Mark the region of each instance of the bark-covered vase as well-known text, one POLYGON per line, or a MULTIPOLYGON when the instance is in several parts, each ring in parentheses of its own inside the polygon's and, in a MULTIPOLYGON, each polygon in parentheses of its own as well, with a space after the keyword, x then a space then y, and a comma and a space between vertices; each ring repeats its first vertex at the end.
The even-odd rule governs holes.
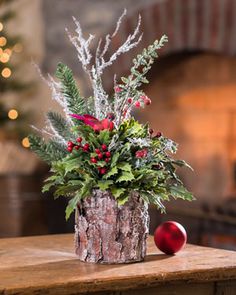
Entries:
POLYGON ((75 235, 75 241, 76 253, 81 261, 96 263, 110 264, 125 263, 130 263, 144 260, 146 253, 146 243, 149 226, 149 221, 148 206, 140 197, 138 193, 131 193, 129 199, 124 205, 120 206, 109 191, 94 190, 92 195, 79 202, 76 214, 75 235))

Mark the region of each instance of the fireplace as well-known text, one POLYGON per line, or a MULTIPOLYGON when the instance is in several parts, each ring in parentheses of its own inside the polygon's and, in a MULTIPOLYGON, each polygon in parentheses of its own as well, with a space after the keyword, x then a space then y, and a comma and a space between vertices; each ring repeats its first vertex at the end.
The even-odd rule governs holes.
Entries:
POLYGON ((158 221, 172 219, 178 220, 184 224, 192 234, 189 241, 202 244, 236 249, 235 229, 236 221, 235 167, 236 155, 236 58, 207 52, 183 52, 170 55, 159 59, 150 75, 151 84, 147 86, 145 91, 152 100, 152 106, 136 114, 143 122, 149 121, 154 130, 163 132, 165 136, 172 138, 179 144, 178 158, 185 158, 194 169, 193 173, 182 171, 181 177, 197 197, 198 201, 191 204, 185 204, 181 201, 167 205, 168 216, 156 216, 158 221))

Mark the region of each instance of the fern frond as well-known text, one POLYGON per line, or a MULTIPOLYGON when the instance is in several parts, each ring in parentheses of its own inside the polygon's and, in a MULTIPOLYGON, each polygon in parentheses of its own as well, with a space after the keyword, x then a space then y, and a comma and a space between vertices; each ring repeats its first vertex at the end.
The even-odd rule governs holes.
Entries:
POLYGON ((59 63, 57 67, 56 73, 56 77, 61 81, 62 87, 62 92, 66 100, 68 109, 71 113, 82 114, 83 114, 87 113, 87 109, 86 104, 84 99, 81 95, 77 86, 77 84, 73 76, 71 69, 62 63, 59 63))

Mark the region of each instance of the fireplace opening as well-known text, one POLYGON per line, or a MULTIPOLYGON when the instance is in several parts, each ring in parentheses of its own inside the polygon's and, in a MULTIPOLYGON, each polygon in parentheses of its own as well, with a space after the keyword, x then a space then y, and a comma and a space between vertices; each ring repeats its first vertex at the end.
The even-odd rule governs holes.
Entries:
POLYGON ((210 52, 181 52, 160 58, 151 72, 149 79, 151 83, 147 85, 145 92, 152 100, 152 106, 137 114, 138 118, 144 122, 149 121, 154 130, 163 132, 165 136, 172 138, 179 144, 179 149, 176 157, 186 159, 194 169, 193 173, 187 171, 181 171, 181 177, 188 188, 192 190, 198 200, 197 202, 187 203, 179 201, 167 204, 167 215, 158 215, 155 210, 158 221, 173 218, 185 224, 191 233, 196 233, 191 236, 191 241, 204 244, 236 249, 235 229, 236 221, 236 82, 236 58, 210 52), (212 238, 207 238, 209 233, 212 238))

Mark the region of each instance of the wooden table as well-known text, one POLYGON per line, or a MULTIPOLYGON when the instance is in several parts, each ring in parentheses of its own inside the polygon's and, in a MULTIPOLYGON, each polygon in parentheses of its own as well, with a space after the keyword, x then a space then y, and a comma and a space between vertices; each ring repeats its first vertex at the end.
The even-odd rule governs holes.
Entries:
POLYGON ((58 235, 18 238, 0 239, 0 294, 54 294, 58 295, 65 294, 86 294, 91 293, 95 294, 132 295, 148 294, 169 295, 179 294, 184 295, 208 295, 212 294, 223 295, 236 295, 236 252, 222 250, 189 245, 175 256, 168 256, 161 253, 155 247, 151 236, 148 242, 148 254, 144 262, 125 265, 96 265, 79 262, 73 251, 73 235, 66 235, 58 235))

